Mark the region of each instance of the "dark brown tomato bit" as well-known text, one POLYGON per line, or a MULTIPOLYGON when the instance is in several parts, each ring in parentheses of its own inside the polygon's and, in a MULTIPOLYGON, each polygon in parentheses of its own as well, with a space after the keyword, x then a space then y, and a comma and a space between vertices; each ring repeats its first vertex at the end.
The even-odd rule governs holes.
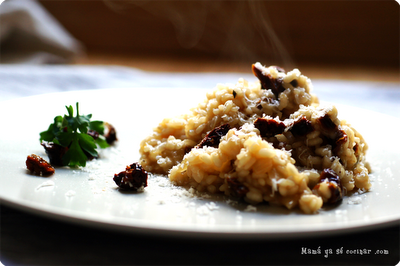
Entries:
POLYGON ((241 183, 235 178, 228 178, 226 179, 230 195, 232 195, 234 197, 241 198, 245 197, 245 196, 249 191, 249 190, 245 185, 241 183))
POLYGON ((291 81, 290 83, 295 89, 298 85, 298 81, 295 79, 291 81))
POLYGON ((282 84, 283 84, 283 79, 281 78, 276 79, 269 75, 264 75, 253 63, 252 68, 253 74, 258 78, 261 84, 262 88, 268 90, 268 89, 272 91, 276 98, 278 98, 279 94, 285 90, 285 89, 282 84))
POLYGON ((112 144, 113 142, 118 140, 116 134, 116 129, 110 124, 109 123, 105 123, 106 131, 105 129, 105 134, 104 136, 108 144, 112 144))
POLYGON ((328 179, 329 182, 334 182, 341 186, 341 183, 340 178, 336 173, 335 171, 330 168, 325 168, 321 173, 319 178, 320 182, 324 181, 324 180, 328 179))
POLYGON ((261 99, 257 101, 257 103, 256 108, 260 110, 264 109, 263 108, 261 102, 262 102, 261 99))
POLYGON ((328 136, 327 142, 332 146, 333 154, 337 154, 342 144, 346 143, 348 138, 346 133, 337 126, 331 119, 328 114, 325 114, 324 116, 318 119, 318 123, 319 122, 321 126, 321 130, 324 135, 328 136))
POLYGON ((184 154, 185 154, 189 153, 192 149, 194 147, 190 147, 188 146, 184 148, 184 154))
POLYGON ((34 174, 39 175, 47 176, 52 175, 55 171, 53 167, 45 160, 41 157, 37 155, 33 154, 27 156, 26 165, 29 171, 34 174))
POLYGON ((294 136, 304 136, 314 131, 314 127, 312 125, 311 121, 310 121, 305 117, 301 117, 301 118, 297 120, 294 122, 289 130, 294 136))
POLYGON ((42 142, 41 144, 44 148, 46 153, 49 158, 50 162, 51 165, 58 166, 63 166, 62 158, 67 151, 68 149, 68 147, 64 147, 60 145, 50 142, 42 142))
POLYGON ((334 141, 335 141, 333 147, 333 152, 334 154, 338 154, 341 145, 347 142, 348 137, 347 136, 343 130, 340 130, 338 129, 337 135, 334 141))
POLYGON ((358 144, 356 143, 354 147, 353 148, 354 151, 356 156, 359 156, 360 152, 360 149, 358 144))
MULTIPOLYGON (((105 129, 104 136, 108 144, 112 144, 113 142, 117 140, 116 134, 116 130, 115 129, 112 125, 108 123, 104 123, 105 129)), ((95 139, 99 138, 100 134, 97 131, 93 130, 88 130, 87 134, 94 138, 95 139)))
POLYGON ((319 118, 318 120, 321 125, 322 126, 324 130, 333 130, 337 128, 337 126, 331 119, 328 114, 325 114, 325 115, 319 118))
POLYGON ((128 166, 127 166, 125 171, 120 172, 119 174, 115 174, 113 179, 114 181, 121 189, 126 190, 136 191, 141 188, 147 187, 147 185, 148 173, 143 169, 141 165, 137 163, 134 163, 128 166))
POLYGON ((335 142, 337 146, 341 145, 347 142, 348 137, 347 136, 343 130, 338 130, 337 137, 335 142))
POLYGON ((284 131, 286 127, 284 123, 283 122, 279 122, 273 119, 263 118, 257 118, 254 122, 254 126, 260 131, 260 135, 265 138, 272 137, 278 134, 282 134, 284 131))
POLYGON ((221 138, 227 134, 230 129, 231 128, 229 124, 225 124, 215 128, 206 135, 203 139, 196 147, 197 148, 202 148, 205 146, 213 147, 217 148, 220 142, 221 138))
POLYGON ((317 191, 319 187, 322 182, 328 182, 328 186, 331 192, 331 196, 328 200, 327 202, 330 203, 334 203, 338 202, 343 199, 343 188, 341 183, 340 178, 336 173, 336 172, 329 168, 326 168, 321 172, 319 180, 320 180, 318 184, 312 189, 317 191))

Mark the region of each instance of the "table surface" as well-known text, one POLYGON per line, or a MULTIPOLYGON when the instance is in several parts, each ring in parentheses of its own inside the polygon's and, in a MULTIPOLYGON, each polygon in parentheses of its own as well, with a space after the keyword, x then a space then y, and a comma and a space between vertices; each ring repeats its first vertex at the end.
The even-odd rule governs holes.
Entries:
MULTIPOLYGON (((245 265, 396 265, 399 261, 400 224, 392 226, 334 236, 275 240, 216 240, 181 238, 166 236, 152 236, 141 234, 116 232, 69 223, 40 216, 13 208, 0 203, 1 221, 0 262, 5 265, 181 265, 218 265, 222 264, 245 265), (350 254, 335 254, 341 247, 345 251, 372 250, 370 255, 350 254), (321 250, 321 254, 304 254, 305 249, 321 250), (371 254, 381 250, 387 251, 387 254, 371 254), (323 256, 331 249, 334 254, 323 256)), ((137 83, 141 86, 149 86, 147 72, 123 67, 116 67, 115 65, 134 67, 148 71, 153 70, 152 75, 165 74, 166 84, 172 86, 183 86, 180 79, 175 75, 184 75, 186 80, 196 77, 198 81, 206 71, 221 73, 207 82, 213 83, 215 79, 232 77, 230 71, 245 72, 243 68, 236 66, 229 67, 210 64, 194 67, 194 72, 202 72, 203 74, 190 73, 182 62, 168 66, 164 61, 130 61, 116 57, 99 56, 81 60, 76 65, 55 67, 9 66, 0 65, 0 78, 3 82, 0 86, 0 101, 13 99, 24 96, 57 91, 73 90, 80 83, 80 89, 95 89, 105 85, 127 87, 137 83), (43 81, 49 76, 58 81, 52 83, 38 82, 42 89, 31 88, 27 91, 25 87, 33 81, 43 81), (98 84, 93 79, 93 75, 98 77, 103 75, 102 84, 98 84), (62 82, 63 86, 53 87, 62 82), (134 81, 128 79, 135 75, 134 81), (173 74, 176 71, 186 72, 173 74), (108 83, 104 79, 114 81, 108 83)), ((355 69, 348 76, 343 70, 323 69, 309 67, 307 76, 318 79, 329 78, 333 79, 338 78, 360 82, 371 82, 371 74, 376 77, 375 81, 388 82, 381 91, 389 102, 386 113, 400 117, 400 111, 397 104, 400 100, 400 87, 398 83, 398 71, 387 72, 355 69)), ((382 104, 379 99, 371 104, 379 109, 382 104)), ((321 91, 325 97, 331 97, 329 91, 321 91)), ((368 90, 380 90, 373 86, 368 90)), ((209 86, 206 82, 200 86, 209 86)))

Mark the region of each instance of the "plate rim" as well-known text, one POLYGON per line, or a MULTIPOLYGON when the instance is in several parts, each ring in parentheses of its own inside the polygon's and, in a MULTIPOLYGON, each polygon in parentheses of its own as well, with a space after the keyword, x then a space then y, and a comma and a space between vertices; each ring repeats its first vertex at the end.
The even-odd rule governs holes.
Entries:
MULTIPOLYGON (((390 219, 382 220, 371 224, 357 225, 351 225, 344 228, 338 228, 331 230, 304 230, 296 232, 279 232, 275 233, 271 232, 220 232, 181 230, 162 228, 139 227, 125 224, 116 223, 108 223, 104 221, 94 221, 89 219, 76 217, 75 215, 65 215, 65 213, 56 213, 52 211, 40 209, 38 206, 33 206, 19 203, 7 198, 0 194, 0 202, 5 205, 27 212, 48 218, 53 218, 57 220, 72 222, 72 223, 98 227, 105 229, 110 229, 134 233, 157 234, 189 237, 228 238, 249 238, 254 239, 258 238, 263 239, 290 238, 303 237, 305 236, 310 237, 320 235, 326 235, 359 231, 390 226, 400 222, 400 215, 395 216, 390 219)), ((10 104, 21 101, 21 99, 27 100, 40 97, 64 94, 87 93, 92 93, 95 91, 101 91, 105 92, 119 90, 123 91, 141 88, 103 88, 101 89, 68 91, 47 93, 38 95, 29 96, 3 101, 3 104, 10 104)), ((400 120, 399 118, 387 114, 383 114, 370 110, 342 104, 333 104, 337 106, 347 106, 354 109, 364 110, 377 115, 383 115, 391 119, 400 120)), ((145 89, 163 89, 165 87, 146 87, 145 89)), ((199 88, 199 90, 208 91, 206 88, 199 88)), ((175 88, 178 90, 182 90, 182 88, 175 88)))

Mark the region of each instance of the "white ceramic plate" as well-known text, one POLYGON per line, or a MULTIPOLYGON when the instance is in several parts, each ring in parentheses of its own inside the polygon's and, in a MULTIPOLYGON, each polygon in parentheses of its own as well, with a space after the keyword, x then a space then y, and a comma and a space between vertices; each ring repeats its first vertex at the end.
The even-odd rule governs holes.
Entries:
POLYGON ((177 89, 147 88, 143 89, 109 89, 40 95, 3 102, 0 107, 2 129, 0 133, 0 199, 5 204, 50 217, 92 226, 135 232, 196 237, 275 238, 305 236, 348 232, 394 224, 400 220, 400 151, 398 137, 400 130, 400 119, 353 107, 337 105, 340 117, 350 122, 365 138, 370 147, 367 156, 373 170, 371 177, 373 185, 372 192, 346 197, 340 205, 322 210, 317 215, 305 215, 298 211, 289 211, 284 208, 263 205, 257 206, 255 211, 244 204, 234 204, 221 196, 213 197, 193 194, 182 188, 172 186, 166 177, 150 176, 146 190, 141 193, 120 192, 112 179, 114 174, 124 170, 125 166, 139 160, 139 143, 164 118, 184 113, 204 99, 206 89, 177 89), (33 153, 47 158, 39 142, 39 132, 45 130, 56 115, 66 114, 65 105, 74 105, 78 101, 80 105, 80 114, 93 113, 93 119, 108 121, 116 127, 119 140, 115 146, 101 152, 101 159, 89 162, 86 168, 58 168, 52 177, 40 177, 29 174, 25 166, 26 156, 33 153))

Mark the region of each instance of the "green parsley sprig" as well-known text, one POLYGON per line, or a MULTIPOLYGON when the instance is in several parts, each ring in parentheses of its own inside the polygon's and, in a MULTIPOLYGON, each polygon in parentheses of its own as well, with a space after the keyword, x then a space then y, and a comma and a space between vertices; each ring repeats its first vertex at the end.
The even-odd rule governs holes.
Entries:
POLYGON ((103 148, 110 147, 104 136, 104 121, 90 121, 92 114, 86 115, 79 115, 79 104, 77 101, 76 106, 76 116, 73 115, 74 111, 71 105, 66 107, 68 114, 63 116, 56 116, 53 123, 49 126, 47 130, 40 133, 40 142, 45 141, 54 143, 63 147, 67 147, 68 148, 65 154, 63 155, 62 160, 63 165, 74 166, 85 166, 88 159, 87 154, 93 157, 98 157, 97 147, 103 148), (99 137, 95 139, 87 133, 90 129, 99 133, 99 137))

